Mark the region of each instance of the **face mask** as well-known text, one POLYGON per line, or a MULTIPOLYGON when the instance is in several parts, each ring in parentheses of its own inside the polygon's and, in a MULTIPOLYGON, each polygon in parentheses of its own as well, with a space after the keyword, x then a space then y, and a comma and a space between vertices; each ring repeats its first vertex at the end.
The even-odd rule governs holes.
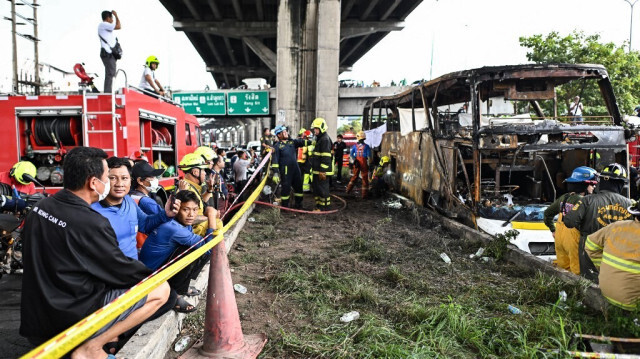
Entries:
POLYGON ((98 201, 101 201, 105 199, 109 193, 110 191, 110 182, 109 180, 105 183, 100 180, 96 178, 98 181, 104 185, 104 189, 102 193, 100 193, 98 192, 94 189, 95 192, 98 193, 99 197, 98 201))
POLYGON ((150 186, 144 186, 147 191, 154 193, 159 189, 159 180, 156 178, 154 178, 149 181, 150 182, 150 186))

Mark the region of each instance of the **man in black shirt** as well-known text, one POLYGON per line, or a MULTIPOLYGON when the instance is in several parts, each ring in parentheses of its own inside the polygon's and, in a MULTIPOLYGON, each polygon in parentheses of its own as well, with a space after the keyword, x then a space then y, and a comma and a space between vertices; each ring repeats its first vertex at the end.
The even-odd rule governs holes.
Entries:
MULTIPOLYGON (((125 256, 118 246, 115 233, 108 220, 90 207, 90 204, 106 198, 110 187, 105 153, 102 149, 87 147, 75 147, 65 157, 63 168, 65 174, 63 190, 39 202, 27 217, 24 228, 24 266, 21 305, 21 321, 20 334, 28 338, 32 344, 39 344, 56 335, 110 302, 149 275, 151 271, 143 263, 125 256)), ((82 358, 105 357, 103 345, 143 322, 158 310, 168 300, 170 289, 166 281, 101 329, 74 351, 73 356, 82 358)))
POLYGON ((343 160, 344 150, 346 149, 346 145, 343 141, 343 135, 337 135, 337 141, 333 143, 333 151, 334 161, 336 165, 335 167, 337 178, 337 183, 341 183, 342 178, 342 174, 343 160))

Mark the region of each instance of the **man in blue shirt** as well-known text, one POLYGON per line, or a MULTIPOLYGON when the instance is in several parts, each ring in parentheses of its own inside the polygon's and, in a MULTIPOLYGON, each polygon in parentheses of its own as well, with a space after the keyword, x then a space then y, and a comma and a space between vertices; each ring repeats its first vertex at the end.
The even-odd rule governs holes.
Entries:
POLYGON ((98 202, 92 204, 91 207, 109 220, 117 238, 119 247, 126 256, 133 259, 138 259, 138 252, 136 246, 136 236, 139 231, 143 233, 148 233, 159 225, 168 221, 177 213, 180 203, 176 201, 172 210, 170 201, 165 207, 165 211, 151 216, 146 215, 129 195, 131 184, 130 163, 125 159, 112 157, 106 161, 109 167, 109 174, 110 188, 109 193, 105 198, 98 202))
MULTIPOLYGON (((161 225, 150 233, 143 246, 140 253, 140 260, 148 267, 155 270, 192 246, 200 247, 211 239, 218 223, 217 218, 217 211, 211 207, 205 208, 205 214, 208 218, 208 228, 205 235, 206 241, 201 241, 203 237, 193 233, 192 227, 198 215, 200 200, 195 192, 184 190, 176 194, 176 202, 180 202, 180 208, 174 219, 161 225)), ((189 284, 191 279, 195 279, 209 259, 210 255, 204 255, 168 280, 170 285, 179 295, 177 304, 185 309, 185 302, 182 297, 189 294, 189 284)), ((190 304, 186 303, 186 305, 194 309, 190 304)))

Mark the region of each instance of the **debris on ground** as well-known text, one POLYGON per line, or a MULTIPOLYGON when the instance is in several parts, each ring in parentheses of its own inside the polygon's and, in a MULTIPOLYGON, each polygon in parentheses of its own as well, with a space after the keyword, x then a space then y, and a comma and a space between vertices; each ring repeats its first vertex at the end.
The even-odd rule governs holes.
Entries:
POLYGON ((397 200, 388 200, 390 201, 382 202, 383 206, 393 209, 402 209, 403 206, 402 205, 401 201, 397 200))
POLYGON ((342 315, 342 316, 340 319, 340 321, 347 323, 357 319, 360 317, 360 313, 357 311, 352 311, 342 315))
POLYGON ((450 264, 451 263, 451 259, 450 258, 447 254, 443 252, 444 253, 440 253, 440 256, 442 259, 446 264, 450 264))
POLYGON ((270 246, 269 242, 265 241, 263 243, 262 241, 259 245, 259 247, 264 248, 268 248, 270 246))
POLYGON ((247 288, 240 284, 234 284, 234 286, 233 286, 235 291, 241 294, 246 294, 247 292, 247 288))
POLYGON ((522 311, 518 308, 512 305, 508 305, 508 310, 513 314, 522 314, 522 311))
POLYGON ((255 222, 255 218, 253 217, 249 217, 248 220, 248 222, 255 222))
POLYGON ((181 352, 187 348, 191 341, 191 336, 187 335, 188 336, 184 336, 177 341, 174 346, 174 351, 179 352, 181 352))

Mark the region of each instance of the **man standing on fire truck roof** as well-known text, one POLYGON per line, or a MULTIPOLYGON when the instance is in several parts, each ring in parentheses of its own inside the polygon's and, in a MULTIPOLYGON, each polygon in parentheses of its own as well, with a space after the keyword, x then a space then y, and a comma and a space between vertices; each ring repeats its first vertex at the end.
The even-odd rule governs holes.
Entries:
POLYGON ((103 11, 101 15, 103 20, 98 27, 98 34, 100 38, 101 47, 100 56, 105 67, 105 72, 104 93, 112 93, 112 85, 113 79, 116 73, 116 58, 113 56, 111 48, 115 46, 117 41, 113 31, 121 29, 121 25, 120 20, 115 10, 110 11, 103 11), (115 24, 113 23, 115 16, 115 24))

